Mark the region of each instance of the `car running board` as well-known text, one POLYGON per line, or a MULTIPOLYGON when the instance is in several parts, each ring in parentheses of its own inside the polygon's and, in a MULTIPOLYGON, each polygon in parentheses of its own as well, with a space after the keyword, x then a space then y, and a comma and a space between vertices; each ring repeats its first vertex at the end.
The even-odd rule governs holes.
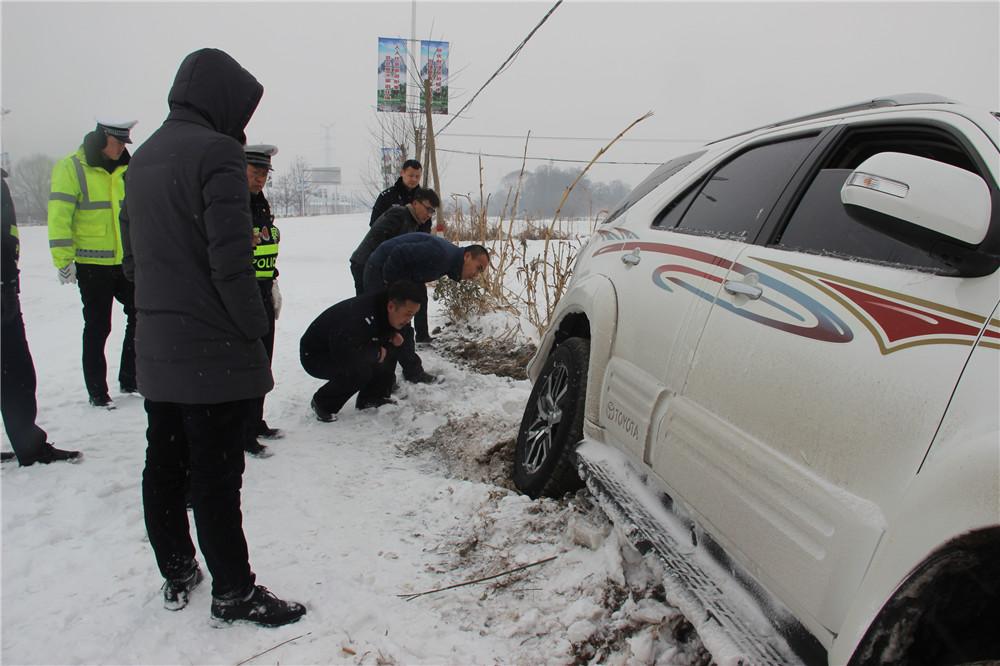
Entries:
POLYGON ((605 445, 585 440, 576 451, 581 476, 605 512, 641 553, 654 552, 664 565, 664 585, 668 601, 680 610, 697 631, 704 645, 719 666, 780 666, 803 664, 770 622, 758 603, 736 580, 690 542, 690 538, 679 540, 672 532, 683 534, 683 526, 672 530, 668 524, 680 522, 673 516, 663 520, 667 511, 623 456, 605 445), (710 572, 709 567, 719 568, 719 572, 710 572), (658 520, 653 513, 662 514, 658 520))

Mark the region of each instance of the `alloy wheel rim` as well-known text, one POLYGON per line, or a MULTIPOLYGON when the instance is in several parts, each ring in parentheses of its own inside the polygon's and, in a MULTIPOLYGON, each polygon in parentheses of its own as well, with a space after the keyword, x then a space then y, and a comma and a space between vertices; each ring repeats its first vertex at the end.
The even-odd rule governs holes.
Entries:
POLYGON ((555 434, 562 420, 562 402, 569 389, 569 374, 565 365, 557 363, 546 379, 536 401, 536 415, 528 429, 526 438, 527 444, 522 460, 525 471, 529 474, 534 474, 539 470, 548 458, 551 451, 555 434))

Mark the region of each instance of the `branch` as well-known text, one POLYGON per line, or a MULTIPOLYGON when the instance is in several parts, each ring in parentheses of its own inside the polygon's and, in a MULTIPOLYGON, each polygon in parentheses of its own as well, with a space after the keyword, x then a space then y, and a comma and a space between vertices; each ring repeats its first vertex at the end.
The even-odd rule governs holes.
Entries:
POLYGON ((396 596, 409 601, 422 596, 460 587, 474 584, 490 580, 549 562, 555 560, 559 556, 552 556, 542 560, 521 566, 493 575, 443 587, 413 594, 399 594, 396 596))
POLYGON ((252 656, 242 661, 238 662, 235 666, 241 666, 246 663, 281 646, 311 634, 311 631, 306 633, 286 640, 275 645, 270 648, 252 656))

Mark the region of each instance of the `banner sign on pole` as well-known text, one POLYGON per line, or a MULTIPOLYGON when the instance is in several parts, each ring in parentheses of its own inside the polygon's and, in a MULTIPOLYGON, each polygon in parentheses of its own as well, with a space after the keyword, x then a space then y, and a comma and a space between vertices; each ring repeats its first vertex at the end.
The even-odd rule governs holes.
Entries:
POLYGON ((378 37, 378 52, 379 56, 378 75, 377 111, 392 112, 406 112, 406 68, 407 48, 406 39, 378 37))
MULTIPOLYGON (((421 81, 431 80, 431 112, 435 114, 448 114, 448 63, 449 43, 442 41, 421 40, 421 58, 420 65, 421 81)), ((423 95, 425 89, 421 85, 421 95, 420 99, 421 111, 425 111, 423 95)))

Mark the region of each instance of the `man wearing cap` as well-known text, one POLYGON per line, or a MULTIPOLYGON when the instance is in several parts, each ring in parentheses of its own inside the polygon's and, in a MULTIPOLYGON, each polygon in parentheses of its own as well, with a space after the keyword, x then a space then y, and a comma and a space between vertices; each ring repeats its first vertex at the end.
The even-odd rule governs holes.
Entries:
MULTIPOLYGON (((280 315, 282 301, 277 281, 278 272, 276 265, 280 235, 268 202, 263 193, 263 189, 272 170, 271 159, 279 151, 276 146, 264 144, 246 145, 244 149, 247 163, 247 176, 250 193, 250 206, 253 223, 254 247, 253 264, 269 324, 268 333, 262 338, 270 361, 273 357, 275 322, 280 315)), ((256 411, 256 418, 248 435, 245 451, 256 457, 270 457, 271 451, 257 439, 280 439, 283 435, 280 429, 269 427, 263 417, 264 396, 260 397, 256 411)))
POLYGON ((105 345, 111 330, 112 306, 116 299, 122 304, 127 319, 119 369, 119 382, 122 393, 136 392, 135 351, 134 347, 135 319, 133 285, 123 276, 121 267, 123 254, 118 219, 124 192, 124 177, 130 157, 125 145, 131 142, 129 134, 136 121, 117 121, 100 119, 95 130, 87 134, 78 150, 56 163, 53 169, 48 207, 48 235, 51 254, 61 284, 77 283, 80 291, 84 318, 82 364, 86 387, 91 405, 112 409, 114 405, 109 395, 106 374, 105 345))

